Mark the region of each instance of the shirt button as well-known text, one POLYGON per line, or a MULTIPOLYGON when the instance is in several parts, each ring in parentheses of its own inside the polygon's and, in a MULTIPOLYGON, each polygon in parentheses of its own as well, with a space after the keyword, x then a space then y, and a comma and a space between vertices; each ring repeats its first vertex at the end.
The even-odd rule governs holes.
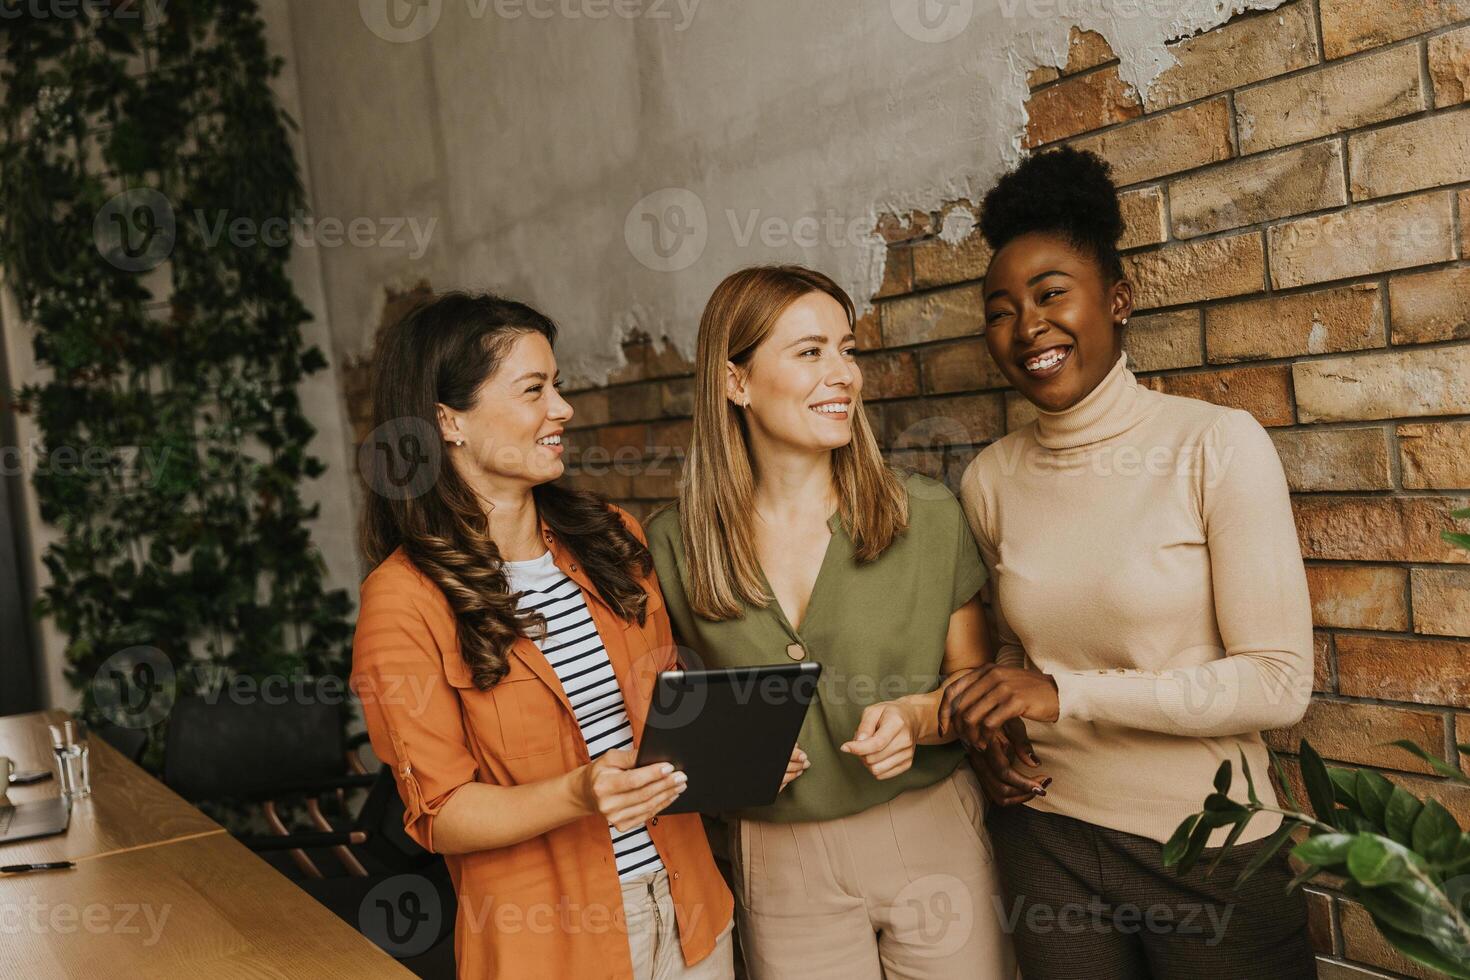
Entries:
POLYGON ((658 826, 659 818, 655 816, 651 821, 651 826, 658 826))
POLYGON ((680 877, 680 873, 676 871, 672 873, 672 878, 677 881, 680 877))
POLYGON ((805 659, 807 654, 804 646, 800 643, 790 643, 786 649, 786 652, 789 658, 795 661, 800 661, 805 659))
POLYGON ((578 571, 578 564, 574 563, 570 565, 570 570, 574 572, 578 571))

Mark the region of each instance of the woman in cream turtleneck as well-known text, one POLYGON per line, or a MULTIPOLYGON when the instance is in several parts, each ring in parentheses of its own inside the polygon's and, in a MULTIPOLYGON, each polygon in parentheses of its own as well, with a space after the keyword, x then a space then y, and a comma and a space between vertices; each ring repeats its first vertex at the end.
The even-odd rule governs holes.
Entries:
POLYGON ((1006 893, 1005 916, 1028 978, 1314 977, 1303 894, 1285 891, 1291 874, 1282 852, 1236 891, 1234 880, 1280 820, 1258 815, 1214 875, 1206 879, 1211 852, 1183 877, 1161 867, 1161 845, 1209 793, 1221 760, 1237 762, 1232 798, 1247 799, 1238 759, 1245 754, 1263 801, 1273 803, 1262 731, 1298 721, 1310 697, 1313 649, 1307 587, 1283 472, 1269 437, 1248 413, 1151 391, 1128 370, 1121 344, 1133 297, 1116 249, 1124 226, 1106 162, 1070 148, 1032 157, 1001 179, 984 200, 980 229, 995 252, 984 283, 987 349, 1004 375, 1038 410, 1038 418, 987 447, 963 474, 961 500, 993 580, 1000 651, 996 661, 949 686, 942 711, 965 740, 982 751, 981 778, 993 803, 988 820, 1006 893))

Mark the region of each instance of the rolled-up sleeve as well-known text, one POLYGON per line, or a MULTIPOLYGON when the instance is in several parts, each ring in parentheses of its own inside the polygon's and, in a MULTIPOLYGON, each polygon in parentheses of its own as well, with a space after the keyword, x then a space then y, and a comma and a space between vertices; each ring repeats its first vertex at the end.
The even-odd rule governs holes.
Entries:
POLYGON ((441 656, 459 656, 459 650, 440 651, 415 592, 424 587, 405 575, 365 581, 353 649, 352 687, 361 702, 367 731, 377 758, 390 767, 405 807, 404 822, 405 832, 427 850, 434 851, 433 819, 460 787, 476 780, 477 768, 463 724, 459 694, 445 679, 441 656))

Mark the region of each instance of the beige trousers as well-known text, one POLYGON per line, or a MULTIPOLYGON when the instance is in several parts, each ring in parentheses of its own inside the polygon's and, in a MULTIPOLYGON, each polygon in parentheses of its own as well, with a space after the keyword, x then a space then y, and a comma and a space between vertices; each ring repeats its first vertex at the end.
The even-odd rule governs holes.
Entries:
POLYGON ((741 948, 751 980, 931 980, 1014 980, 1018 975, 1012 943, 995 911, 1000 886, 984 821, 986 801, 970 766, 963 762, 950 777, 861 812, 834 820, 786 823, 731 821, 731 851, 741 948))
POLYGON ((732 923, 721 935, 711 953, 693 966, 685 965, 678 934, 673 901, 666 870, 661 869, 655 873, 622 882, 622 896, 628 931, 635 980, 734 980, 732 923))

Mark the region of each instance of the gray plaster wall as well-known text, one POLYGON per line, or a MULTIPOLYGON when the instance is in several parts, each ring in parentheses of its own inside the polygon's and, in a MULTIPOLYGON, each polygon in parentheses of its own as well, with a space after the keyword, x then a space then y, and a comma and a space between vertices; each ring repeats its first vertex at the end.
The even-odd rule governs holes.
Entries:
MULTIPOLYGON (((561 368, 572 379, 597 383, 621 363, 620 338, 636 327, 691 354, 700 311, 714 284, 737 267, 771 261, 802 261, 837 277, 864 307, 882 279, 883 250, 872 230, 879 214, 977 199, 991 180, 1018 159, 1028 69, 1063 62, 1072 25, 1101 32, 1119 55, 1123 79, 1144 87, 1173 62, 1164 43, 1218 25, 1240 10, 1278 7, 1279 0, 400 0, 300 0, 289 5, 314 198, 323 217, 370 219, 380 229, 413 219, 422 235, 321 252, 334 343, 343 354, 363 354, 378 322, 385 289, 426 279, 435 287, 495 288, 540 307, 562 324, 561 368)), ((962 212, 945 233, 961 237, 970 227, 962 212)))

